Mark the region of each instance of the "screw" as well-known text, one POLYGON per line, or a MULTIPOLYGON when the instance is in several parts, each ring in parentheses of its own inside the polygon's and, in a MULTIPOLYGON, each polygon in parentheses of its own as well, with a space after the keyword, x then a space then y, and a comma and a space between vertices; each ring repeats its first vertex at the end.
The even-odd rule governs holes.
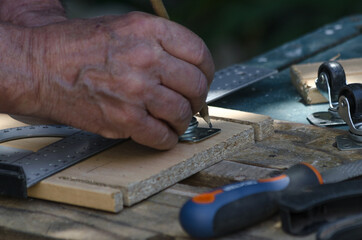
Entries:
POLYGON ((323 84, 326 82, 326 76, 324 72, 322 72, 319 76, 319 78, 323 84))
POLYGON ((340 104, 342 108, 343 107, 346 107, 347 103, 345 99, 343 99, 340 104))

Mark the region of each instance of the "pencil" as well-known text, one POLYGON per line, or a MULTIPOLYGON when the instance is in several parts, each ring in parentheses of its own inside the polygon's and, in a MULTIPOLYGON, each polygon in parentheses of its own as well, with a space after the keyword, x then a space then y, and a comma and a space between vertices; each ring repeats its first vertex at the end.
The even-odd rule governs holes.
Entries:
MULTIPOLYGON (((162 1, 163 0, 150 0, 152 6, 156 14, 161 17, 168 19, 170 19, 166 9, 162 1)), ((212 128, 212 124, 210 119, 208 110, 208 106, 205 102, 202 108, 199 113, 200 115, 205 121, 209 126, 211 128, 212 128)))
POLYGON ((166 9, 162 1, 163 0, 150 0, 152 6, 156 14, 161 17, 168 19, 170 19, 166 9))

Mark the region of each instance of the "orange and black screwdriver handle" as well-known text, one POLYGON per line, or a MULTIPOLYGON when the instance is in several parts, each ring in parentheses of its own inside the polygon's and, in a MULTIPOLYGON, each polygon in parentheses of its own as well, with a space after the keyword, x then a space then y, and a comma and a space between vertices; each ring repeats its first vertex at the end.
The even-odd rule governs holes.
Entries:
POLYGON ((221 236, 237 231, 266 219, 277 212, 278 208, 277 198, 285 192, 292 191, 307 187, 323 184, 323 180, 321 174, 311 165, 307 163, 302 163, 293 166, 281 175, 268 179, 250 180, 224 186, 211 192, 206 193, 196 196, 185 203, 180 212, 180 222, 184 230, 191 236, 197 238, 209 238, 221 236))

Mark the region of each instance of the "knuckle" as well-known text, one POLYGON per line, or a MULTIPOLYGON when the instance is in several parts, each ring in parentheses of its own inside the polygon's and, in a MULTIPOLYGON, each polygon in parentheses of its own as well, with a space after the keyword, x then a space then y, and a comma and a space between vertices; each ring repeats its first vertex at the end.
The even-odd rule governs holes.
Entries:
POLYGON ((127 14, 127 15, 129 22, 129 26, 133 26, 134 28, 135 29, 139 31, 139 33, 152 33, 152 30, 155 29, 159 22, 155 16, 145 13, 135 11, 137 12, 132 12, 127 14))
MULTIPOLYGON (((127 32, 128 31, 132 32, 129 37, 129 44, 124 52, 131 53, 127 56, 130 58, 130 62, 133 66, 141 68, 146 68, 151 66, 159 61, 160 55, 163 51, 156 39, 157 39, 156 35, 160 28, 164 28, 163 20, 152 15, 144 13, 138 12, 131 12, 126 15, 127 20, 127 24, 126 31, 122 26, 119 33, 121 36, 125 34, 122 30, 127 32)), ((118 24, 121 26, 125 25, 124 24, 118 24)))
POLYGON ((133 64, 134 64, 139 67, 146 68, 150 67, 158 61, 159 57, 159 53, 154 47, 147 43, 139 43, 132 52, 133 52, 134 60, 133 64))
POLYGON ((143 86, 141 82, 142 81, 140 81, 136 79, 132 80, 131 79, 132 83, 130 84, 129 85, 129 92, 131 95, 130 97, 132 98, 140 96, 144 95, 143 94, 143 86))
POLYGON ((141 126, 143 121, 142 120, 143 118, 141 114, 137 111, 133 109, 128 109, 124 114, 123 118, 123 122, 125 126, 128 126, 128 131, 132 132, 132 130, 137 129, 141 126))
POLYGON ((155 18, 153 22, 152 20, 152 28, 154 29, 154 33, 160 36, 165 37, 165 34, 169 32, 169 22, 163 18, 162 18, 158 17, 160 18, 155 18))
POLYGON ((138 76, 133 75, 135 76, 130 76, 127 80, 127 82, 124 87, 128 88, 127 89, 127 93, 129 98, 136 101, 140 99, 145 93, 145 86, 144 81, 140 78, 142 77, 138 76))
POLYGON ((126 16, 129 20, 132 23, 141 25, 145 23, 150 17, 149 16, 151 15, 142 12, 134 11, 126 14, 126 16))

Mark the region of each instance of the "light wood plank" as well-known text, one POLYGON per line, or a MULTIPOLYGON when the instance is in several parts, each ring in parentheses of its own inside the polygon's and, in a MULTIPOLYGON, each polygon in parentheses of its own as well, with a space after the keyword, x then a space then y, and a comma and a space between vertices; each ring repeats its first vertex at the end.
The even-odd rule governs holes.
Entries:
POLYGON ((44 181, 28 189, 28 195, 31 197, 47 200, 75 205, 84 207, 93 208, 106 211, 118 212, 123 209, 123 197, 122 192, 118 189, 111 188, 106 186, 99 186, 95 184, 90 184, 77 181, 72 181, 72 184, 69 184, 69 180, 61 178, 54 178, 50 177, 44 181))
MULTIPOLYGON (((229 155, 237 148, 239 148, 245 144, 253 142, 253 129, 249 126, 232 123, 217 121, 216 125, 222 127, 222 132, 214 137, 196 144, 180 143, 170 151, 157 151, 137 144, 131 141, 124 143, 88 159, 45 180, 38 184, 37 188, 42 188, 42 184, 53 184, 47 181, 60 179, 68 182, 70 188, 75 182, 81 182, 91 186, 106 187, 117 189, 123 193, 125 206, 130 206, 191 175, 225 158, 229 155)), ((63 195, 64 191, 59 191, 59 195, 63 195)), ((116 211, 112 205, 110 211, 116 211)), ((68 188, 64 182, 64 190, 68 188)))
POLYGON ((209 112, 212 119, 216 119, 243 124, 247 125, 251 125, 254 129, 255 136, 255 140, 260 141, 274 134, 273 121, 271 117, 263 115, 236 110, 209 106, 209 112))
MULTIPOLYGON (((290 70, 291 78, 293 84, 304 100, 307 104, 311 104, 324 103, 329 101, 320 94, 315 84, 315 80, 317 77, 318 69, 322 62, 317 63, 301 64, 291 66, 290 70)), ((346 78, 348 83, 362 83, 362 58, 358 58, 354 59, 344 60, 337 61, 342 65, 344 69, 346 74, 346 78)))

